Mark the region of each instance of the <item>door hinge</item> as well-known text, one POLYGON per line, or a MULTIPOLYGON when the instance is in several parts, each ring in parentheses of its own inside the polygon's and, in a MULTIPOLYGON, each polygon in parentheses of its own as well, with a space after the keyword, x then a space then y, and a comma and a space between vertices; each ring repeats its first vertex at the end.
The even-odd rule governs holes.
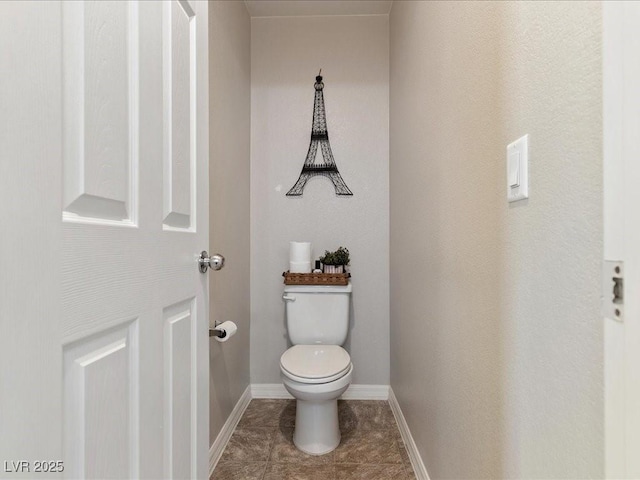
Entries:
POLYGON ((603 316, 620 322, 624 321, 624 265, 622 261, 605 261, 603 265, 603 279, 602 310, 603 316))

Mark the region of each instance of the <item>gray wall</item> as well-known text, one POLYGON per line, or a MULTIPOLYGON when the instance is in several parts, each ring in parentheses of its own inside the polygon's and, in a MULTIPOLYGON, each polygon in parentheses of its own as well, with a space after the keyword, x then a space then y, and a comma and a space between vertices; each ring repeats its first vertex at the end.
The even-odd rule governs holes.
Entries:
POLYGON ((210 3, 209 17, 210 57, 210 252, 220 252, 226 257, 227 265, 222 271, 210 273, 211 313, 210 322, 232 320, 238 325, 238 333, 225 344, 210 340, 210 442, 214 440, 249 382, 250 280, 249 260, 250 230, 249 193, 250 177, 249 169, 250 119, 250 19, 243 2, 214 1, 210 3))
POLYGON ((603 476, 603 338, 599 307, 602 240, 601 6, 599 2, 433 2, 395 1, 390 16, 390 122, 391 382, 431 478, 594 478, 603 476), (506 201, 505 145, 525 134, 530 134, 530 200, 510 205, 506 201))
POLYGON ((252 18, 252 45, 251 222, 251 383, 280 383, 279 357, 288 347, 284 321, 283 286, 282 272, 288 268, 289 241, 312 241, 316 258, 326 249, 335 249, 340 245, 348 247, 352 255, 353 299, 350 334, 346 346, 355 365, 354 384, 388 384, 389 379, 388 160, 388 128, 389 84, 388 19, 384 16, 306 17, 252 18), (309 146, 314 94, 314 79, 321 67, 324 78, 327 119, 332 152, 343 178, 354 193, 353 197, 336 197, 331 183, 322 177, 309 180, 302 197, 294 198, 284 196, 298 178, 309 146))

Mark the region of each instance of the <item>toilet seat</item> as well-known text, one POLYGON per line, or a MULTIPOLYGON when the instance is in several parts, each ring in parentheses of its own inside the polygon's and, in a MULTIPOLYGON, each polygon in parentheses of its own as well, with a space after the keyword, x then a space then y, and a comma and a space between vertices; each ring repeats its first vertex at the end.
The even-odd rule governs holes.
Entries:
POLYGON ((338 345, 295 345, 287 350, 281 357, 280 365, 283 375, 296 382, 310 384, 319 384, 332 382, 346 375, 352 366, 348 352, 338 345))
POLYGON ((328 377, 317 379, 311 379, 304 377, 297 376, 291 373, 286 370, 281 366, 281 370, 282 374, 291 380, 303 384, 307 384, 311 385, 316 384, 324 384, 332 382, 339 379, 343 377, 352 369, 351 363, 347 368, 337 374, 328 377))

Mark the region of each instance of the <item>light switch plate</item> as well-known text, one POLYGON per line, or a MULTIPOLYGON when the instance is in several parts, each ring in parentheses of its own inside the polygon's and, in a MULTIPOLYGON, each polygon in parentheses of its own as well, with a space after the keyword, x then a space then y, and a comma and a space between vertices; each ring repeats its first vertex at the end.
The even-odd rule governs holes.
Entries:
POLYGON ((507 146, 507 198, 509 202, 513 202, 528 198, 529 194, 528 189, 528 134, 527 134, 507 146))

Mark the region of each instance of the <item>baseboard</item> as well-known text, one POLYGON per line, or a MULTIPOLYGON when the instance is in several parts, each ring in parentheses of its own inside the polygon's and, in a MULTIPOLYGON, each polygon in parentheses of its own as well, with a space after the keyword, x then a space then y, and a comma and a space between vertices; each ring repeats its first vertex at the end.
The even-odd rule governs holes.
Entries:
POLYGON ((389 385, 376 385, 356 384, 352 384, 340 398, 347 400, 388 400, 389 394, 389 385))
POLYGON ((251 388, 252 398, 259 399, 294 399, 285 388, 283 384, 251 384, 250 386, 251 388))
POLYGON ((209 476, 210 478, 228 442, 243 414, 252 399, 252 391, 251 386, 247 386, 247 387, 237 402, 228 418, 210 448, 209 455, 209 476))
MULTIPOLYGON (((374 385, 352 384, 340 398, 348 400, 388 400, 389 394, 389 385, 374 385)), ((293 399, 293 397, 288 393, 283 384, 251 384, 252 398, 265 399, 293 399)))
POLYGON ((399 404, 391 387, 389 387, 389 403, 399 428, 403 440, 410 458, 417 480, 430 480, 427 470, 419 453, 399 404))

